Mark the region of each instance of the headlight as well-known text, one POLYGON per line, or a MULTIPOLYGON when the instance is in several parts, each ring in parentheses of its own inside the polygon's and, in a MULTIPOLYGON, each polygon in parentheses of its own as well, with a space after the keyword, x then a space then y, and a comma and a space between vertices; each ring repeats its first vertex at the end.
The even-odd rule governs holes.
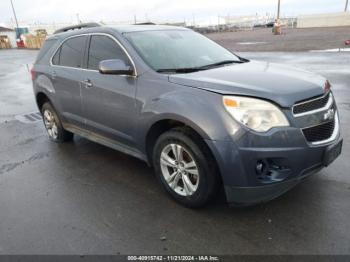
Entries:
POLYGON ((285 116, 280 109, 273 104, 269 102, 259 99, 245 97, 235 96, 223 96, 223 103, 226 109, 233 117, 235 119, 244 125, 253 130, 259 132, 265 132, 269 130, 274 127, 289 126, 289 123, 285 116))

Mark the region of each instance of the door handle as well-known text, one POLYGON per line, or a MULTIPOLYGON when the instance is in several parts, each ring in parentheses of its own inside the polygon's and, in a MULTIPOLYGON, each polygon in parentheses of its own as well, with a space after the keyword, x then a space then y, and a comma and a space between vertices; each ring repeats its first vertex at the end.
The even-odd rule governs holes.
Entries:
POLYGON ((89 88, 93 87, 93 85, 90 79, 87 79, 81 82, 85 85, 85 88, 89 88))

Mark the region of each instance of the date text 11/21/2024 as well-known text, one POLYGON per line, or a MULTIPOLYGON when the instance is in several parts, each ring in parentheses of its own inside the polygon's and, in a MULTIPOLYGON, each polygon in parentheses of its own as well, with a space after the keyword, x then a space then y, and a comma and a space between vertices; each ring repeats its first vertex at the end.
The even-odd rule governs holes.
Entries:
POLYGON ((128 256, 127 259, 129 261, 190 261, 220 261, 220 258, 217 256, 204 255, 192 256, 179 256, 173 255, 175 256, 128 256))

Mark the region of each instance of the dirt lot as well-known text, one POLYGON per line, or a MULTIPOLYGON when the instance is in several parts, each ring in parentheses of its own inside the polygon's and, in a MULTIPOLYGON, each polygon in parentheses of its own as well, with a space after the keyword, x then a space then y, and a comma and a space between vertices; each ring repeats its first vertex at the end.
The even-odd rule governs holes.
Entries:
POLYGON ((215 33, 206 35, 213 40, 232 50, 241 52, 246 51, 299 51, 318 50, 340 48, 345 47, 345 40, 350 39, 350 27, 336 27, 334 28, 319 28, 297 29, 283 29, 283 35, 277 36, 272 34, 271 28, 257 29, 251 31, 235 32, 215 33))

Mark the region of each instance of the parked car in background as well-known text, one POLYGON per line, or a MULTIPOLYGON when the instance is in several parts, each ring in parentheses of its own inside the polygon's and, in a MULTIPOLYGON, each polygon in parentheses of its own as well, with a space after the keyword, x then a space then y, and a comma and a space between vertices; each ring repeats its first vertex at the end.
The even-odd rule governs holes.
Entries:
POLYGON ((264 24, 256 24, 252 27, 257 28, 264 28, 267 26, 264 24))
POLYGON ((276 23, 272 21, 268 23, 267 22, 266 27, 270 28, 274 27, 274 23, 276 23))
POLYGON ((223 187, 228 203, 238 205, 249 205, 271 200, 289 190, 305 178, 331 164, 340 155, 342 147, 337 106, 328 81, 319 75, 278 64, 246 60, 236 55, 200 34, 184 28, 152 25, 141 25, 110 27, 87 24, 60 30, 47 39, 39 54, 32 70, 32 75, 35 98, 49 136, 52 141, 59 143, 71 140, 75 134, 141 159, 153 167, 161 185, 177 202, 190 207, 201 207, 216 196, 219 188, 223 187))

